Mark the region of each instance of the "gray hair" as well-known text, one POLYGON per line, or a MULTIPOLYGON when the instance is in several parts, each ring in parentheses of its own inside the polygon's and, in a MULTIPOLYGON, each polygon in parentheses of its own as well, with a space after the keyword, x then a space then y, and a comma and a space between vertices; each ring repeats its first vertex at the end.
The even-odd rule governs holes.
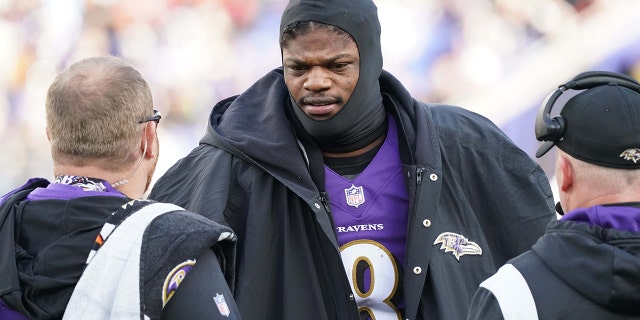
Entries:
POLYGON ((138 123, 153 114, 153 104, 150 88, 140 73, 123 59, 111 56, 86 58, 75 63, 57 76, 48 91, 46 102, 46 116, 53 160, 64 165, 84 166, 90 163, 110 169, 115 169, 128 164, 137 158, 136 148, 143 126, 138 123))

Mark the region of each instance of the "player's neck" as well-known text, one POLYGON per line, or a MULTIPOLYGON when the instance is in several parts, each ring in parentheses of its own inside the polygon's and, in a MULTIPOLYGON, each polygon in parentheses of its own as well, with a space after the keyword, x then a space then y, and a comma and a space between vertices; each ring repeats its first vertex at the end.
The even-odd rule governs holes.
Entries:
POLYGON ((382 143, 386 137, 385 133, 368 145, 360 149, 349 152, 342 153, 322 152, 323 156, 325 157, 338 158, 342 158, 353 157, 361 155, 373 149, 382 143))

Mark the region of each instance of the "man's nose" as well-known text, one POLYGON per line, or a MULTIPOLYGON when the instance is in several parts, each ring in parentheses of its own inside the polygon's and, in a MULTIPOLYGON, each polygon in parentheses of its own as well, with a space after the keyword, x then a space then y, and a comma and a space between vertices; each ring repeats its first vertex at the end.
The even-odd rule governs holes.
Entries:
POLYGON ((304 89, 311 91, 321 91, 326 90, 331 87, 332 82, 330 78, 328 70, 322 67, 314 67, 309 70, 307 78, 304 83, 304 89))

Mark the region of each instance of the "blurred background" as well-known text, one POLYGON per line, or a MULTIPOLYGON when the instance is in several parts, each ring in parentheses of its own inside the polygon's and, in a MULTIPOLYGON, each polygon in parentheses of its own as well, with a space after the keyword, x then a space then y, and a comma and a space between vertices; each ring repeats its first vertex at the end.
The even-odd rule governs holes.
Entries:
MULTIPOLYGON (((34 176, 52 179, 52 164, 45 132, 44 104, 47 89, 57 73, 77 60, 90 56, 111 54, 125 57, 142 73, 152 87, 155 105, 164 115, 159 128, 161 151, 155 179, 198 144, 204 132, 211 107, 219 100, 240 93, 265 73, 280 65, 278 31, 280 15, 286 4, 286 0, 0 0, 0 194, 4 194, 34 176)), ((533 126, 538 106, 547 94, 563 82, 581 71, 598 70, 620 71, 640 79, 640 0, 376 0, 381 21, 384 68, 400 79, 415 97, 426 102, 442 102, 461 106, 484 115, 494 121, 522 148, 533 157, 539 144, 534 135, 533 126)), ((537 160, 552 179, 553 173, 551 154, 537 160)))

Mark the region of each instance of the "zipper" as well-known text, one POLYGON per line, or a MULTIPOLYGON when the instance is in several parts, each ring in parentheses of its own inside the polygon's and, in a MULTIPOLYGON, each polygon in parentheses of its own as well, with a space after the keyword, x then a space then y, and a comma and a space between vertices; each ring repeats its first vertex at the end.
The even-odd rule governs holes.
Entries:
POLYGON ((416 171, 416 181, 418 185, 421 184, 422 180, 422 178, 424 170, 423 168, 417 168, 416 171))
MULTIPOLYGON (((332 212, 330 207, 327 193, 323 191, 324 192, 320 192, 320 200, 324 208, 329 215, 330 213, 330 217, 332 218, 331 216, 331 212, 332 212)), ((332 225, 333 223, 333 219, 330 220, 332 220, 332 225)))

